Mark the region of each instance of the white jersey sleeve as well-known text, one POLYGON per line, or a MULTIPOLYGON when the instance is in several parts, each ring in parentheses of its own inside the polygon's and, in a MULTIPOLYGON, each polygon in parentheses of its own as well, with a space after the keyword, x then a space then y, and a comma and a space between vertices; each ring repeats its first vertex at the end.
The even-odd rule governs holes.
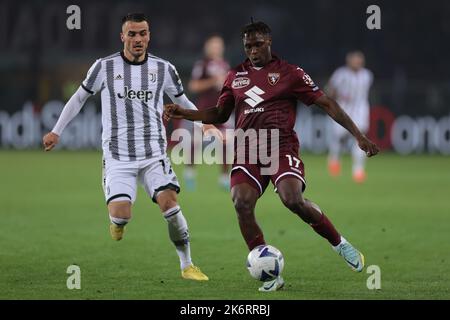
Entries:
POLYGON ((104 72, 102 72, 102 64, 101 59, 99 59, 95 61, 95 62, 91 67, 88 72, 86 77, 82 83, 81 87, 91 94, 95 94, 103 88, 104 78, 104 72))
POLYGON ((60 136, 65 128, 74 117, 78 114, 85 103, 89 96, 88 92, 80 87, 78 89, 66 104, 57 122, 52 130, 52 132, 60 136))
MULTIPOLYGON (((193 110, 197 110, 197 109, 194 103, 192 103, 184 93, 184 91, 182 83, 178 73, 176 69, 172 64, 168 63, 167 66, 167 71, 164 92, 170 97, 171 101, 179 105, 184 108, 193 110)), ((202 124, 199 122, 194 122, 195 125, 202 127, 202 124)))
MULTIPOLYGON (((184 94, 180 95, 182 96, 176 97, 171 98, 172 102, 173 102, 179 105, 184 108, 192 110, 198 110, 194 103, 191 102, 188 97, 184 94)), ((195 125, 201 128, 203 127, 203 124, 199 121, 194 121, 194 125, 195 125)))
POLYGON ((167 66, 165 70, 166 74, 165 75, 164 91, 171 99, 179 97, 183 95, 184 91, 184 89, 180 78, 178 73, 176 69, 172 64, 168 63, 167 62, 167 66))

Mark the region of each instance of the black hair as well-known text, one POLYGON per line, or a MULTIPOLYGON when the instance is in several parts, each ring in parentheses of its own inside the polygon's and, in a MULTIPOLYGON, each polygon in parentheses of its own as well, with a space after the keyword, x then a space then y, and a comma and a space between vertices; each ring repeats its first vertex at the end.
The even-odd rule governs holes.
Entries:
POLYGON ((265 23, 261 21, 254 22, 251 18, 251 23, 243 27, 241 31, 241 37, 243 38, 245 34, 254 33, 260 33, 264 35, 269 35, 271 34, 271 30, 269 26, 265 23))
POLYGON ((146 21, 148 25, 148 22, 147 17, 142 13, 128 13, 127 15, 123 16, 122 21, 122 25, 126 23, 128 21, 139 22, 146 21))

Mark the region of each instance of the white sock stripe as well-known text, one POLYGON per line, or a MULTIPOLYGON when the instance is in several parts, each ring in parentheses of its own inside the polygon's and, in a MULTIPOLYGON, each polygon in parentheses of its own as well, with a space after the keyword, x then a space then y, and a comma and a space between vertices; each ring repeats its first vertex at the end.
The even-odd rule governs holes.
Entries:
POLYGON ((187 237, 183 239, 177 240, 172 241, 176 247, 183 246, 187 245, 189 242, 189 238, 187 235, 187 237))
POLYGON ((124 225, 128 223, 130 219, 122 218, 112 217, 114 216, 109 215, 110 217, 110 221, 115 224, 119 226, 120 226, 124 225))
POLYGON ((177 210, 173 212, 171 212, 171 213, 164 216, 166 219, 172 217, 180 212, 182 210, 177 210))
POLYGON ((174 207, 169 209, 164 212, 163 214, 166 219, 172 216, 173 216, 181 211, 181 210, 180 206, 176 206, 174 207))

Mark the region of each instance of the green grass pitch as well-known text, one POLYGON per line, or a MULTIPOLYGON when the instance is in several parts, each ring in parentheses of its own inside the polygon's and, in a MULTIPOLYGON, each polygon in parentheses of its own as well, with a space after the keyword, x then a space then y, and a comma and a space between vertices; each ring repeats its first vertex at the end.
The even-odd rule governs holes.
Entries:
MULTIPOLYGON (((47 153, 36 151, 0 151, 0 267, 0 299, 283 299, 450 299, 450 158, 439 156, 404 156, 381 154, 368 161, 368 181, 363 185, 355 185, 350 178, 350 158, 344 158, 344 173, 338 180, 327 176, 325 156, 304 155, 308 186, 305 195, 320 205, 341 233, 366 255, 366 265, 378 265, 381 270, 381 290, 370 290, 365 286, 370 273, 353 273, 323 239, 297 217, 284 208, 270 185, 258 203, 257 215, 268 243, 278 247, 284 254, 286 287, 282 292, 258 293, 258 281, 251 279, 245 267, 247 249, 241 237, 229 193, 219 189, 217 182, 218 167, 199 166, 197 192, 182 191, 179 200, 190 227, 193 260, 212 280, 200 283, 181 279, 176 252, 168 237, 166 224, 158 209, 140 188, 131 223, 127 227, 124 240, 117 242, 111 241, 108 229, 109 222, 101 187, 101 153, 58 151, 47 153), (68 290, 66 268, 73 263, 81 267, 81 290, 68 290)), ((182 184, 182 167, 174 166, 182 184)))

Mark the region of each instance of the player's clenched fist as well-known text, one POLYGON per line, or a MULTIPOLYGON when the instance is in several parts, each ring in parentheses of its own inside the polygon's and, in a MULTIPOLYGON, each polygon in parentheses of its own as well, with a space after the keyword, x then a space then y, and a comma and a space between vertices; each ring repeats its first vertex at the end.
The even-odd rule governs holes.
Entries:
POLYGON ((368 157, 370 157, 377 154, 379 151, 379 150, 378 146, 371 141, 365 136, 364 135, 359 139, 358 140, 358 144, 360 148, 364 151, 368 157))
POLYGON ((183 119, 183 108, 176 104, 168 104, 164 105, 164 116, 166 120, 168 120, 172 118, 177 119, 183 119))
POLYGON ((57 144, 59 140, 59 136, 56 134, 52 132, 48 132, 43 138, 43 143, 45 151, 49 151, 53 149, 57 144))

